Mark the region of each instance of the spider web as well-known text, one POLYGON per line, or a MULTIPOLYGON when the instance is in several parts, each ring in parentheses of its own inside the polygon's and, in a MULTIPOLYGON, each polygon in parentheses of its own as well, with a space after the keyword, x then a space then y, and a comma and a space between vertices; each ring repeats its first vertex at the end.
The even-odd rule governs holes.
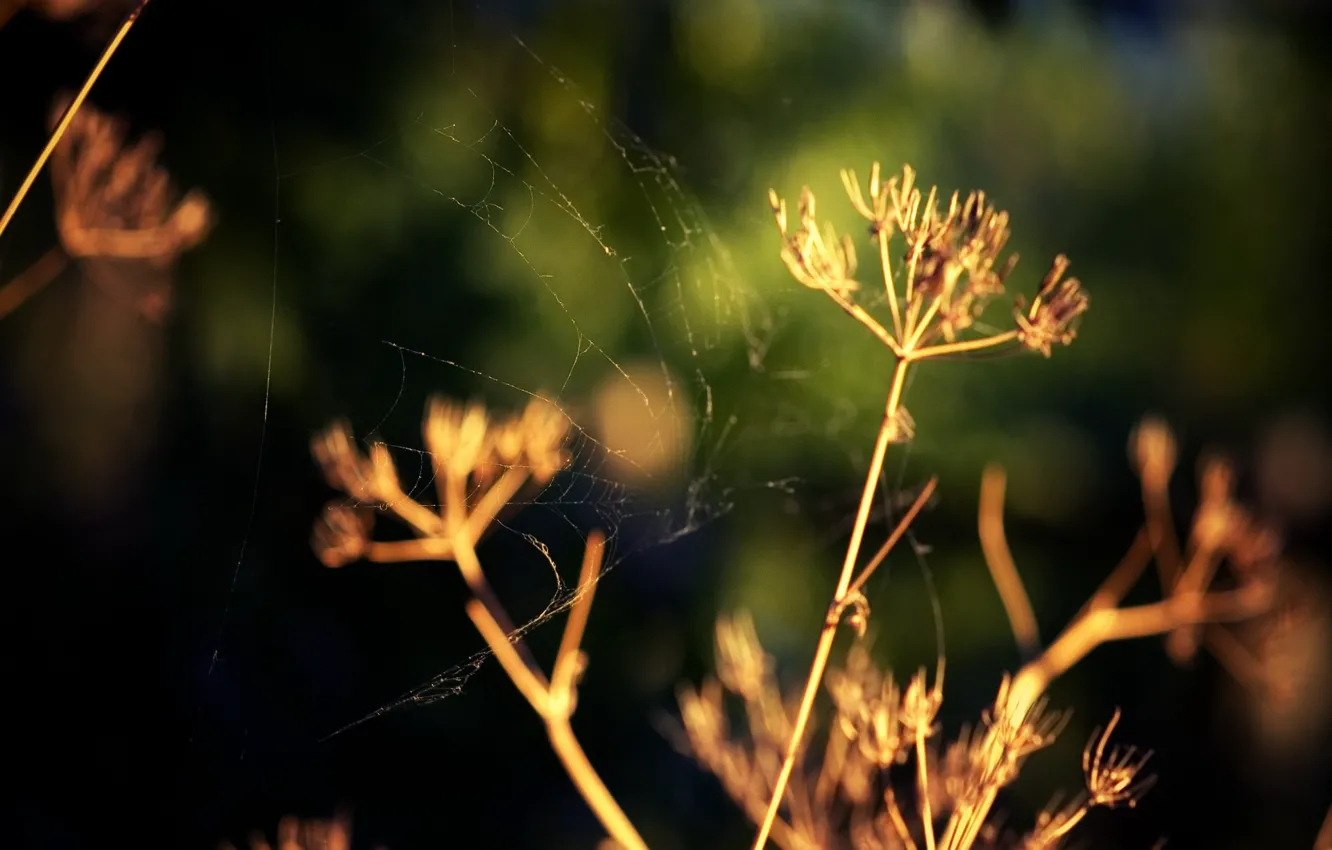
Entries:
MULTIPOLYGON (((745 491, 794 492, 798 479, 758 475, 752 463, 730 463, 741 444, 830 434, 857 412, 837 398, 828 417, 764 397, 775 384, 813 384, 814 370, 769 365, 770 352, 783 327, 778 313, 738 269, 731 251, 685 184, 682 167, 604 109, 567 74, 516 33, 495 40, 462 30, 450 6, 446 71, 419 100, 436 105, 395 116, 396 129, 344 151, 291 152, 278 136, 282 109, 275 108, 274 322, 291 261, 283 262, 304 216, 315 220, 331 206, 389 208, 393 221, 426 221, 446 245, 434 253, 463 252, 469 280, 441 281, 424 272, 395 280, 361 256, 336 259, 365 265, 360 279, 383 291, 386 303, 411 298, 414 313, 473 311, 484 325, 491 298, 520 311, 540 341, 509 337, 478 356, 476 340, 454 341, 398 327, 302 309, 302 321, 324 325, 360 366, 379 401, 367 409, 349 409, 358 378, 330 382, 336 413, 349 415, 363 449, 378 441, 391 448, 407 495, 429 505, 433 496, 432 464, 418 433, 422 404, 431 393, 482 400, 497 415, 520 409, 532 397, 554 402, 569 418, 571 463, 566 471, 499 520, 494 534, 522 542, 536 562, 548 565, 555 589, 536 615, 522 617, 519 635, 534 630, 572 605, 573 593, 556 564, 557 537, 576 543, 594 526, 609 534, 603 574, 637 553, 678 541, 727 513, 745 491), (548 109, 558 115, 555 143, 541 141, 541 119, 515 112, 502 88, 515 77, 543 86, 548 109), (616 199, 633 198, 629 210, 608 209, 604 180, 626 189, 616 199), (599 150, 590 156, 559 147, 560 133, 599 150)), ((482 649, 328 735, 332 736, 397 709, 424 706, 461 693, 491 653, 482 649)), ((269 327, 268 369, 272 372, 277 325, 269 327)), ((774 261, 773 274, 787 289, 796 289, 774 261)), ((881 511, 886 517, 900 508, 886 496, 881 511)), ((248 526, 234 574, 244 568, 248 526)), ((767 215, 760 197, 755 214, 767 215)))

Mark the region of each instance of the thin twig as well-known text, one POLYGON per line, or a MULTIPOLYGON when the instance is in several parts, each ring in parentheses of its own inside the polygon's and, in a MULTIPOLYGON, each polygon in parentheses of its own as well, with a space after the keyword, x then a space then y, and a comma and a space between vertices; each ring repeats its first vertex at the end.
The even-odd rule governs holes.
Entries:
POLYGON ((69 256, 58 246, 47 251, 44 255, 0 289, 0 319, 4 318, 57 277, 68 266, 69 256))
POLYGON ((590 609, 592 594, 604 550, 604 538, 597 531, 589 535, 579 585, 579 595, 566 626, 552 680, 549 684, 533 664, 522 659, 510 636, 500 626, 490 607, 475 598, 467 603, 467 613, 515 685, 544 721, 552 747, 573 783, 609 834, 625 850, 647 850, 647 846, 611 794, 588 759, 571 727, 574 683, 578 665, 579 647, 590 609))
POLYGON ((1145 527, 1140 528, 1128 550, 1119 563, 1088 601, 1078 616, 1090 610, 1117 606, 1136 583, 1152 558, 1153 550, 1149 533, 1145 527))
POLYGON ((984 470, 981 486, 978 515, 979 537, 984 557, 1007 614, 1017 645, 1027 658, 1039 651, 1040 640, 1037 623, 1030 601, 1006 540, 1003 516, 1006 476, 1004 468, 992 463, 984 470))
POLYGON ((1313 850, 1332 850, 1332 806, 1330 806, 1326 817, 1314 842, 1313 850))
POLYGON ((108 44, 82 86, 67 108, 42 151, 23 181, 0 220, 0 236, 4 232, 37 177, 85 100, 92 87, 147 4, 150 0, 140 0, 139 4, 126 18, 108 44))
POLYGON ((933 495, 937 487, 938 477, 932 476, 894 528, 888 538, 848 588, 846 597, 851 598, 858 594, 892 549, 897 545, 933 495))

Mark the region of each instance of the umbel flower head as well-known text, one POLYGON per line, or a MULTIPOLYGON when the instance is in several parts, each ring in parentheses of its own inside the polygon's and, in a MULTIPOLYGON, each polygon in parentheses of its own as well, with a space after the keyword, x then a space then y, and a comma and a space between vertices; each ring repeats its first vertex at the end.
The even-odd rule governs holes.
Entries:
POLYGON ((450 557, 459 541, 473 546, 494 519, 528 481, 543 486, 568 464, 569 456, 564 446, 570 422, 555 405, 535 397, 518 416, 493 420, 480 404, 457 405, 437 397, 429 401, 421 429, 435 474, 439 504, 429 507, 403 491, 390 451, 384 443, 374 443, 365 455, 355 447, 348 422, 338 420, 312 440, 312 452, 329 485, 354 500, 330 502, 312 536, 313 549, 324 564, 335 568, 364 557, 376 561, 450 557), (414 529, 421 540, 381 544, 370 539, 374 515, 369 506, 392 512, 414 529))
POLYGON ((1076 278, 1062 278, 1070 262, 1062 253, 1054 261, 1029 309, 1022 311, 1023 298, 1018 298, 1015 316, 1019 329, 1018 338, 1026 347, 1050 357, 1053 344, 1067 345, 1076 337, 1075 322, 1089 307, 1089 298, 1076 278))
POLYGON ((795 227, 789 219, 785 203, 773 189, 768 196, 782 239, 781 256, 792 276, 805 287, 823 291, 902 357, 917 359, 1015 343, 1049 357, 1054 345, 1067 345, 1076 335, 1076 322, 1088 307, 1087 295, 1076 278, 1062 279, 1069 260, 1058 255, 1029 308, 1018 297, 1014 328, 961 341, 993 299, 1004 294, 1018 255, 1004 254, 1011 234, 1008 213, 997 208, 983 192, 953 193, 942 208, 937 187, 922 195, 911 166, 904 166, 900 175, 883 181, 877 163, 872 165, 868 187, 863 189, 853 170, 840 173, 854 210, 870 222, 869 235, 877 244, 891 320, 891 331, 852 298, 865 289, 857 278, 856 241, 817 221, 815 196, 808 187, 802 188, 795 227), (898 233, 905 244, 899 249, 889 244, 898 233))

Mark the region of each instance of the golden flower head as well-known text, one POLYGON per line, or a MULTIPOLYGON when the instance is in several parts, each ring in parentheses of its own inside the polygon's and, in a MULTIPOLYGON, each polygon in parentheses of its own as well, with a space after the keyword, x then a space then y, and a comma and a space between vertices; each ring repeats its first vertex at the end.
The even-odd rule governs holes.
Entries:
POLYGON ((1030 308, 1024 311, 1022 301, 1018 300, 1015 316, 1018 326, 1018 336, 1022 344, 1049 357, 1055 344, 1068 345, 1076 336, 1075 322, 1089 307, 1089 298, 1076 278, 1062 278, 1069 264, 1068 258, 1060 254, 1055 259, 1030 308))
POLYGON ((816 201, 812 191, 806 186, 802 191, 799 209, 799 229, 789 233, 785 202, 771 189, 769 195, 770 203, 783 239, 782 257, 792 275, 802 284, 813 289, 825 290, 843 299, 860 287, 854 279, 856 256, 853 242, 848 235, 838 237, 832 225, 828 223, 821 234, 815 218, 816 201))

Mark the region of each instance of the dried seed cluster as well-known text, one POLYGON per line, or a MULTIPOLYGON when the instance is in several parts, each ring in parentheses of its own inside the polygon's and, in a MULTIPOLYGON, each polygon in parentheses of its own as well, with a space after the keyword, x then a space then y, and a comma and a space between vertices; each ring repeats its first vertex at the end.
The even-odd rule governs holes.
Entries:
MULTIPOLYGON (((203 241, 213 225, 214 217, 209 200, 197 189, 180 195, 167 171, 156 162, 163 146, 159 135, 149 134, 132 144, 126 143, 126 123, 85 104, 73 118, 51 158, 57 225, 64 251, 79 262, 93 282, 113 293, 126 294, 149 318, 160 319, 171 304, 168 272, 180 256, 203 241), (154 283, 140 294, 145 279, 154 283)), ((70 99, 66 95, 55 102, 51 116, 53 126, 64 113, 70 99)))
MULTIPOLYGON (((1215 459, 1203 466, 1200 504, 1192 520, 1188 546, 1180 554, 1162 533, 1155 541, 1145 528, 1129 553, 1070 625, 1017 675, 1003 675, 995 699, 974 728, 964 727, 955 739, 941 744, 936 720, 942 701, 943 661, 931 685, 922 669, 903 687, 875 665, 862 634, 840 666, 829 671, 825 684, 833 705, 820 758, 799 747, 793 776, 781 790, 780 812, 769 836, 780 847, 867 850, 894 848, 1018 848, 1038 850, 1061 847, 1093 808, 1133 807, 1153 783, 1145 771, 1152 753, 1114 744, 1110 739, 1121 718, 1117 710, 1105 728, 1094 733, 1083 754, 1084 788, 1065 803, 1056 798, 1025 834, 1002 829, 993 814, 999 793, 1017 780, 1026 759, 1050 745, 1066 726, 1067 713, 1048 711, 1045 691, 1052 680, 1103 642, 1150 635, 1190 635, 1226 634, 1224 621, 1252 621, 1270 611, 1279 547, 1275 533, 1235 501, 1230 468, 1215 459), (1121 608, 1120 602, 1153 559, 1161 568, 1163 600, 1150 604, 1121 608), (1222 564, 1231 566, 1220 587, 1222 564)), ((717 621, 718 675, 697 689, 680 689, 681 713, 691 751, 757 823, 762 823, 778 777, 800 700, 780 697, 771 665, 748 618, 742 615, 717 621), (732 732, 727 721, 727 693, 744 703, 747 729, 732 732)), ((1149 528, 1174 527, 1160 512, 1161 498, 1175 464, 1175 440, 1165 423, 1149 417, 1134 433, 1129 452, 1141 476, 1149 528)), ((1003 508, 982 498, 982 513, 1003 508)), ((1022 605, 1029 604, 1017 580, 1022 605)))
POLYGON ((816 216, 816 198, 807 187, 802 190, 793 227, 784 200, 770 190, 770 203, 783 239, 781 256, 791 274, 804 286, 825 292, 900 355, 910 359, 975 350, 1014 342, 1049 357, 1055 345, 1066 345, 1075 338, 1077 321, 1088 308, 1088 297, 1076 278, 1063 278, 1069 263, 1065 256, 1057 256, 1029 306, 1019 296, 1014 305, 1014 330, 979 336, 959 345, 959 335, 970 329, 992 300, 1003 294, 1018 255, 1003 255, 1011 234, 1008 213, 997 209, 982 192, 952 193, 945 210, 939 207, 937 187, 922 195, 913 169, 904 165, 901 175, 882 181, 878 162, 873 164, 867 189, 862 189, 853 170, 842 171, 842 182, 855 210, 870 222, 869 233, 878 246, 892 328, 888 329, 852 299, 864 288, 856 279, 857 261, 855 241, 848 235, 839 236, 830 222, 820 228, 816 216), (895 255, 890 240, 900 232, 904 244, 895 255))
POLYGON ((372 445, 367 456, 354 446, 348 423, 339 420, 312 441, 312 451, 330 485, 353 499, 330 502, 313 535, 314 550, 325 565, 336 568, 363 557, 390 561, 449 557, 460 537, 472 546, 527 481, 543 485, 568 464, 569 456, 564 447, 569 425, 566 416, 551 403, 535 398, 519 416, 494 421, 480 404, 458 406, 438 398, 429 401, 422 429, 434 472, 438 504, 429 507, 403 491, 390 450, 383 442, 372 445), (374 515, 371 507, 390 511, 415 529, 420 540, 378 544, 370 539, 374 515))

